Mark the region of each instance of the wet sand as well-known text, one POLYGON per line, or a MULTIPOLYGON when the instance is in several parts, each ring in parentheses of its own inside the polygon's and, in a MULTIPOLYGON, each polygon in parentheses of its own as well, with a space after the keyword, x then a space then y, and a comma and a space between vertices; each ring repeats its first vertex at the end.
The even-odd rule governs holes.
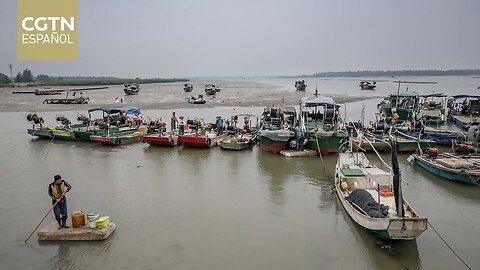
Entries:
MULTIPOLYGON (((265 83, 247 80, 243 81, 221 81, 217 80, 201 81, 190 81, 194 86, 194 91, 189 93, 183 92, 183 83, 141 84, 141 90, 138 95, 128 96, 123 93, 123 86, 111 85, 108 89, 83 91, 83 96, 90 99, 89 104, 73 104, 69 105, 57 104, 43 104, 44 99, 55 98, 66 98, 66 91, 60 95, 42 96, 36 96, 32 94, 12 94, 13 91, 33 91, 40 88, 25 87, 9 88, 0 88, 0 112, 78 111, 84 111, 96 107, 115 104, 122 104, 136 106, 144 110, 183 109, 192 109, 222 107, 264 107, 283 102, 287 106, 298 105, 299 97, 314 95, 314 89, 307 89, 307 91, 296 91, 292 86, 290 88, 272 83, 265 83), (222 90, 213 97, 206 96, 203 89, 206 83, 214 83, 222 90), (195 105, 186 102, 191 96, 204 95, 207 104, 195 105)), ((373 98, 369 96, 351 96, 344 94, 334 95, 320 92, 318 94, 330 96, 339 104, 373 98)), ((59 89, 65 87, 51 87, 50 90, 59 89)))

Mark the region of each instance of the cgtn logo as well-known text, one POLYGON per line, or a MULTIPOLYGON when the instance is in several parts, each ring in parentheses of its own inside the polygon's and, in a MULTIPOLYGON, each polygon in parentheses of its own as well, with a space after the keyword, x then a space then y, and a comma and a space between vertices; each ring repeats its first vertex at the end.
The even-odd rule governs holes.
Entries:
POLYGON ((78 35, 78 5, 77 0, 18 0, 17 21, 17 60, 77 60, 78 35))
POLYGON ((22 44, 75 44, 71 37, 70 32, 75 32, 75 17, 71 17, 67 18, 63 17, 24 17, 21 23, 22 28, 26 33, 22 33, 22 44), (30 34, 28 32, 37 32, 30 34))

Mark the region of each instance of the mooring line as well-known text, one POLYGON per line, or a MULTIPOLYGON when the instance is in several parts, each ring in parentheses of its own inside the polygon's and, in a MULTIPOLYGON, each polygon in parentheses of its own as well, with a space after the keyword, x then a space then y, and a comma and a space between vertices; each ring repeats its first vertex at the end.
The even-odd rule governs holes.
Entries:
POLYGON ((454 250, 443 238, 437 231, 431 223, 427 220, 427 222, 437 235, 443 242, 452 252, 467 268, 471 270, 472 268, 457 254, 454 250))

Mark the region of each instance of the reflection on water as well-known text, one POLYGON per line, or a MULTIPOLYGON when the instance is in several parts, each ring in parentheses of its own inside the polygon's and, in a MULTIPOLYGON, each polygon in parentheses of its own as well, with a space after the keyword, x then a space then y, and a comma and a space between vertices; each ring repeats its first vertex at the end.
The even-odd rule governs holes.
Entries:
MULTIPOLYGON (((17 136, 0 132, 0 216, 0 259, 3 269, 62 269, 67 268, 90 269, 287 269, 453 269, 461 266, 429 228, 416 241, 386 243, 394 249, 382 249, 378 238, 354 223, 337 201, 333 186, 334 167, 337 155, 325 155, 322 162, 319 157, 289 158, 261 152, 257 146, 251 150, 236 152, 223 151, 217 147, 211 149, 167 148, 138 144, 121 147, 103 147, 93 143, 34 140, 25 132, 24 113, 8 114, 0 114, 0 120, 13 122, 9 127, 17 136), (116 232, 105 242, 39 244, 33 237, 29 245, 20 244, 50 205, 46 186, 58 172, 74 187, 68 196, 70 210, 94 211, 110 216, 117 226, 116 232)), ((476 249, 480 232, 478 221, 480 201, 477 188, 444 181, 402 161, 401 165, 402 175, 410 184, 403 185, 405 197, 419 214, 426 216, 474 269, 480 267, 476 249)), ((382 166, 376 155, 367 155, 374 164, 382 166)), ((207 111, 205 117, 214 119, 217 111, 207 111)), ((154 114, 170 116, 171 111, 158 111, 154 114)), ((352 111, 359 110, 361 104, 348 106, 352 111)), ((51 214, 45 222, 55 222, 51 214)), ((390 158, 387 154, 384 158, 388 164, 390 158)), ((400 155, 401 161, 409 155, 400 155)))
POLYGON ((416 241, 388 241, 382 240, 368 230, 362 227, 353 221, 343 207, 337 196, 335 196, 335 204, 337 209, 340 213, 353 235, 357 243, 359 243, 362 254, 369 257, 371 264, 369 268, 378 269, 421 269, 421 263, 417 243, 416 241))

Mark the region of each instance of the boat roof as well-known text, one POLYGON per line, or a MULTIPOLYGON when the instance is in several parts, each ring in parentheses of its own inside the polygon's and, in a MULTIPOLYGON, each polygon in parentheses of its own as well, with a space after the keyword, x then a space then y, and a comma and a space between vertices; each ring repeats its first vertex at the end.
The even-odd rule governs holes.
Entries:
POLYGON ((370 83, 368 84, 372 83, 376 83, 376 81, 370 80, 365 80, 360 82, 361 83, 370 83))
POLYGON ((452 98, 450 99, 454 99, 469 98, 479 98, 480 100, 480 96, 476 95, 455 95, 450 97, 452 98))
POLYGON ((130 106, 125 106, 121 107, 117 106, 103 106, 105 107, 100 107, 88 110, 88 113, 90 113, 94 111, 102 111, 108 114, 113 114, 117 113, 124 112, 127 114, 140 114, 140 109, 136 107, 130 106))
POLYGON ((303 97, 299 99, 301 107, 313 107, 327 105, 335 105, 335 103, 333 99, 331 97, 321 96, 315 95, 317 96, 303 97))
POLYGON ((395 92, 391 94, 390 93, 390 97, 398 96, 403 97, 415 97, 420 95, 416 92, 410 91, 398 91, 400 92, 395 92))
POLYGON ((420 97, 447 97, 447 95, 443 93, 431 93, 433 94, 420 95, 420 97))

